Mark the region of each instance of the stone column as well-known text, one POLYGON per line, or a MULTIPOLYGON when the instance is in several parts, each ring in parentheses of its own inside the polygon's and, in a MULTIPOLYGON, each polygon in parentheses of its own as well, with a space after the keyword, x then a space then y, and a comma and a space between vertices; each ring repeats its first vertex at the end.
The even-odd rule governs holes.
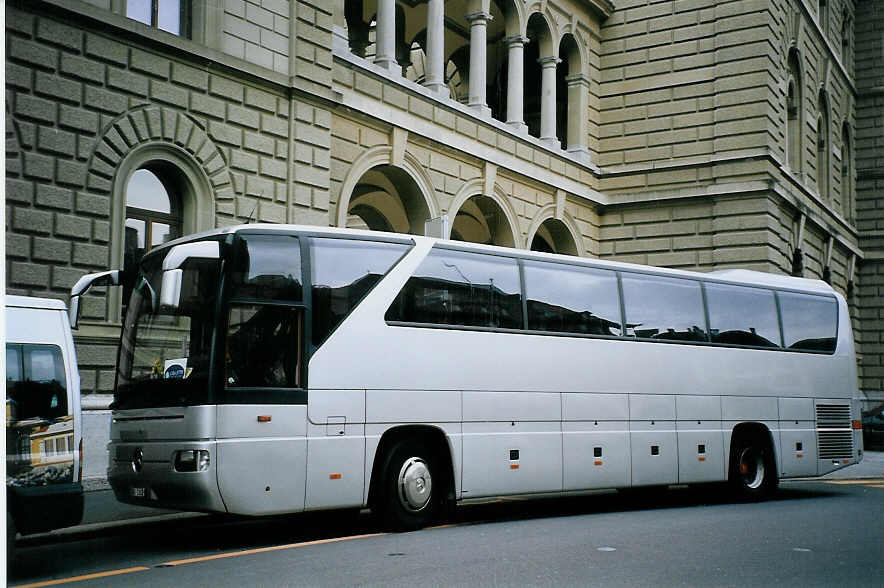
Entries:
POLYGON ((585 163, 591 163, 591 158, 587 143, 587 123, 588 115, 587 111, 590 85, 590 81, 581 74, 566 77, 568 97, 567 128, 567 143, 566 148, 567 152, 577 156, 579 160, 585 163))
POLYGON ((468 105, 482 115, 490 117, 490 109, 487 105, 486 95, 487 43, 487 23, 491 18, 490 14, 480 11, 466 15, 466 19, 470 22, 470 34, 469 97, 468 105))
POLYGON ((428 0, 427 23, 427 46, 426 50, 427 64, 427 69, 424 85, 435 93, 445 96, 449 95, 444 80, 444 0, 428 0))
POLYGON ((505 38, 508 49, 507 105, 506 120, 507 124, 513 127, 518 133, 527 133, 527 126, 524 121, 524 46, 527 40, 520 35, 505 38))
POLYGON ((560 142, 556 136, 556 112, 557 108, 556 87, 556 76, 557 66, 560 60, 557 56, 541 57, 538 61, 542 69, 541 74, 542 85, 541 94, 541 118, 540 139, 542 143, 551 148, 560 148, 560 142))
POLYGON ((395 22, 395 0, 378 0, 376 38, 377 51, 374 63, 392 73, 401 74, 401 69, 397 62, 396 57, 395 43, 396 39, 395 33, 396 29, 395 22))

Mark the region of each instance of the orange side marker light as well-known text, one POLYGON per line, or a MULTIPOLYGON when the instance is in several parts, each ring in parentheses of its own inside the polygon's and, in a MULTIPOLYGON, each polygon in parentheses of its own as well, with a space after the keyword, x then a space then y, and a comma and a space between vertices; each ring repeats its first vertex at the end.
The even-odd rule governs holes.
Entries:
POLYGON ((262 423, 267 422, 271 422, 273 416, 269 415, 258 415, 257 417, 257 421, 262 423))
POLYGON ((510 466, 509 466, 511 470, 516 470, 520 468, 519 464, 510 464, 510 466))
POLYGON ((329 479, 333 480, 337 480, 342 478, 342 474, 338 473, 332 473, 329 475, 329 479))
POLYGON ((599 466, 603 465, 603 461, 601 460, 595 460, 594 463, 595 466, 599 466))

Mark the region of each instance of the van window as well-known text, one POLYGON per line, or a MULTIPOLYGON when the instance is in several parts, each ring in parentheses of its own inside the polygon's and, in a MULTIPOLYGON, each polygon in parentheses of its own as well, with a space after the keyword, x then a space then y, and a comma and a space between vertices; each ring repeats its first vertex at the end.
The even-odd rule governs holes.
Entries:
POLYGON ((49 420, 68 415, 66 381, 61 349, 55 345, 29 344, 7 344, 7 370, 6 381, 8 409, 13 420, 44 419, 49 420))

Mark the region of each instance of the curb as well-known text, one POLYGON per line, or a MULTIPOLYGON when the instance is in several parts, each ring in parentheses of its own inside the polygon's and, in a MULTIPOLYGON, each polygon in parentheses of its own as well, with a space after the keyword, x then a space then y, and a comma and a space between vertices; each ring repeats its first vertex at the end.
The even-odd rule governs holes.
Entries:
POLYGON ((205 513, 182 512, 176 513, 110 521, 83 524, 42 533, 23 535, 19 535, 17 541, 26 544, 41 544, 45 542, 76 540, 78 536, 110 530, 118 528, 138 526, 166 522, 207 517, 212 516, 205 513))

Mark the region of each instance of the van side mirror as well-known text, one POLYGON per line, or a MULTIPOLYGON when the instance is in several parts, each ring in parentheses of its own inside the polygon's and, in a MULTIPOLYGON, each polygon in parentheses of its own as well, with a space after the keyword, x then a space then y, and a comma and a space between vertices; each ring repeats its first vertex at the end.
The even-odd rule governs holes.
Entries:
POLYGON ((121 270, 112 270, 84 275, 78 280, 71 290, 71 294, 69 306, 69 321, 72 329, 77 329, 80 310, 80 297, 93 286, 115 286, 120 284, 121 270))
POLYGON ((181 294, 183 279, 183 272, 181 268, 188 260, 196 258, 209 259, 220 259, 220 249, 218 241, 200 241, 173 246, 163 260, 163 272, 160 295, 160 307, 169 310, 176 310, 180 305, 181 294))

